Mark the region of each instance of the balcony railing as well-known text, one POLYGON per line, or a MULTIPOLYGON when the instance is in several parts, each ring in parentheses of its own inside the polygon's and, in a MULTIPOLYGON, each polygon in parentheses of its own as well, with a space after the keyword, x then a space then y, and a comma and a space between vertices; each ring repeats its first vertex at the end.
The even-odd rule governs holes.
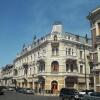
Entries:
POLYGON ((77 59, 77 56, 75 55, 66 55, 66 58, 71 59, 77 59))

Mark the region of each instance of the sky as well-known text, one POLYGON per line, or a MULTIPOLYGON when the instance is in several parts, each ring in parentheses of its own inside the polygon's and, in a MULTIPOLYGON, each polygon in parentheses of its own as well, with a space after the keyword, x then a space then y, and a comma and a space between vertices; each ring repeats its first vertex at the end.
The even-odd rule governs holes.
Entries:
POLYGON ((2 67, 6 65, 7 64, 13 63, 13 61, 15 58, 17 53, 20 52, 24 43, 27 44, 31 43, 34 36, 35 34, 37 38, 38 38, 47 34, 51 32, 53 23, 56 21, 58 21, 62 22, 64 29, 65 32, 68 32, 85 36, 85 34, 88 34, 89 38, 91 36, 90 31, 90 26, 89 22, 86 18, 90 11, 94 10, 96 7, 100 7, 100 0, 0 0, 0 67, 2 67))

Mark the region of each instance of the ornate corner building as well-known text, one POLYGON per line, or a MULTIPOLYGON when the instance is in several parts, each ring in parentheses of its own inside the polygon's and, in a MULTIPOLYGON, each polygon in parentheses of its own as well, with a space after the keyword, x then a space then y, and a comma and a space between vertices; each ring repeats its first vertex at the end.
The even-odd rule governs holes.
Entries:
POLYGON ((93 65, 94 79, 94 88, 96 91, 100 91, 100 7, 98 7, 98 8, 89 13, 90 14, 86 17, 89 19, 91 27, 92 42, 93 48, 93 56, 94 60, 93 61, 93 65))
POLYGON ((31 45, 25 46, 23 46, 23 49, 20 54, 18 54, 14 61, 13 76, 13 80, 15 80, 15 85, 17 86, 27 88, 25 87, 31 88, 35 88, 33 89, 37 90, 40 88, 44 90, 49 90, 53 93, 58 93, 61 88, 64 87, 68 87, 75 88, 79 90, 85 89, 93 89, 93 75, 91 69, 92 71, 93 65, 90 63, 93 62, 92 51, 92 43, 91 39, 70 33, 66 32, 63 31, 63 27, 61 23, 59 22, 57 22, 53 24, 53 26, 52 30, 50 33, 39 39, 34 38, 33 43, 32 41, 31 45))

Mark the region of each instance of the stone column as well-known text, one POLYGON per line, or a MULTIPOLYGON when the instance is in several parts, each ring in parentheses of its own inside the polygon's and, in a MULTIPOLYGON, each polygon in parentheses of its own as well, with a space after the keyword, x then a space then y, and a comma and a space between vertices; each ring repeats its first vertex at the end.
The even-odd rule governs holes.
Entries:
POLYGON ((96 80, 95 71, 94 74, 94 91, 96 91, 96 80))
POLYGON ((86 79, 87 83, 86 81, 87 89, 88 91, 89 89, 89 80, 90 82, 89 78, 86 79))

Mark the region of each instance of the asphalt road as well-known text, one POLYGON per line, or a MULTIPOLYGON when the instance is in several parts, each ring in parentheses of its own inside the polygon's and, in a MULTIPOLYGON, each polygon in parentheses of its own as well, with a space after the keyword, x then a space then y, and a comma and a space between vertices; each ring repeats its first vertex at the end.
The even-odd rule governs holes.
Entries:
POLYGON ((30 95, 19 93, 18 93, 11 91, 7 91, 7 93, 6 91, 4 95, 0 95, 0 100, 58 100, 60 99, 56 96, 42 96, 30 95))

